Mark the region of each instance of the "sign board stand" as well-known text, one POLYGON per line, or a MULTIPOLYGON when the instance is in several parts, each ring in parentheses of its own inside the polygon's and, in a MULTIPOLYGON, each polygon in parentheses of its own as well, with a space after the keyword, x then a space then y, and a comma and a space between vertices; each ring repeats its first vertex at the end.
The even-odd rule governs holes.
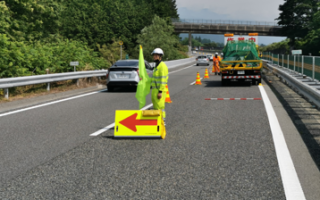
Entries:
POLYGON ((79 62, 77 61, 71 61, 70 64, 70 66, 74 66, 74 72, 76 72, 76 66, 80 65, 79 64, 79 62))
POLYGON ((165 128, 161 110, 117 110, 115 116, 114 138, 160 138, 165 139, 166 134, 166 130, 165 128))

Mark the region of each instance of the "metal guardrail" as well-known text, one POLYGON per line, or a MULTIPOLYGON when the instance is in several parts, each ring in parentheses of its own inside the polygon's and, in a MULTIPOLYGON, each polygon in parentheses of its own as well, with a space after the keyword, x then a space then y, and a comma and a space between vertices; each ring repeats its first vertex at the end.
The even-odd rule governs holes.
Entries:
MULTIPOLYGON (((99 77, 106 76, 108 70, 96 70, 92 71, 88 71, 74 72, 63 73, 51 74, 39 75, 20 77, 8 78, 4 78, 0 79, 0 89, 4 89, 4 94, 5 98, 9 99, 9 88, 17 87, 22 86, 38 84, 42 84, 46 83, 47 85, 47 89, 49 92, 50 88, 50 83, 54 82, 84 78, 95 77, 99 77)), ((195 61, 194 58, 186 58, 188 59, 184 59, 169 61, 165 61, 165 62, 168 67, 168 68, 172 68, 187 64, 188 63, 195 61)))
POLYGON ((196 19, 171 19, 172 23, 189 24, 203 24, 222 25, 248 25, 253 26, 251 25, 262 26, 276 26, 280 27, 282 26, 277 24, 279 23, 276 21, 272 22, 254 21, 249 21, 231 20, 214 20, 196 19))
POLYGON ((312 77, 313 80, 320 80, 320 57, 318 56, 295 55, 279 54, 274 54, 270 52, 263 52, 261 57, 267 60, 268 60, 272 63, 292 70, 307 76, 312 77))
POLYGON ((283 81, 290 86, 294 88, 298 91, 298 93, 309 99, 309 101, 313 102, 317 107, 320 107, 320 82, 317 80, 313 80, 313 78, 284 67, 281 66, 276 64, 272 64, 270 61, 266 60, 263 61, 268 63, 267 64, 267 69, 278 76, 283 81))
POLYGON ((0 79, 0 89, 4 89, 4 95, 7 100, 9 97, 9 88, 23 86, 36 84, 40 84, 47 83, 47 89, 49 92, 50 88, 50 83, 53 82, 69 80, 84 78, 93 77, 97 77, 106 76, 107 71, 109 70, 97 70, 93 71, 71 72, 65 73, 51 74, 39 75, 20 77, 8 78, 4 78, 0 79))

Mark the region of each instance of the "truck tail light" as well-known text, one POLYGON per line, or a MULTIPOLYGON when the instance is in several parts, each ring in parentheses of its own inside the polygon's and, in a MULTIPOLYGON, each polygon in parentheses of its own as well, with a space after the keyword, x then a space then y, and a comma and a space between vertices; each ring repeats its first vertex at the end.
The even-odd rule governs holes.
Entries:
POLYGON ((198 58, 196 58, 196 61, 198 61, 198 58))
POLYGON ((254 73, 260 73, 260 71, 255 70, 254 73))
POLYGON ((222 74, 228 74, 228 71, 221 71, 222 74))
POLYGON ((109 70, 106 75, 107 80, 109 75, 109 70))

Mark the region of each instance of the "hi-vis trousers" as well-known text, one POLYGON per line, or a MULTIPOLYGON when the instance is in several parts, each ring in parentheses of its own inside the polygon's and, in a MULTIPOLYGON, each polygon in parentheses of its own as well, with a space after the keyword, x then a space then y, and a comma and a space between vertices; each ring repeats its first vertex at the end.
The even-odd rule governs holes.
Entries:
POLYGON ((157 97, 159 92, 159 90, 155 88, 152 89, 151 97, 153 105, 153 108, 156 110, 162 110, 163 114, 163 118, 165 119, 166 118, 165 105, 166 92, 164 91, 162 91, 162 97, 161 99, 157 99, 159 98, 157 97))

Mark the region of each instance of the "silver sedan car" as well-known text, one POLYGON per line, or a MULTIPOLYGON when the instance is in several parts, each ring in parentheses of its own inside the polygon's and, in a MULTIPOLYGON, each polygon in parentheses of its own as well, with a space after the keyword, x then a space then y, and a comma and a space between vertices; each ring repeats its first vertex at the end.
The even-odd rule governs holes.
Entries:
POLYGON ((209 66, 210 64, 209 58, 208 57, 204 55, 201 55, 197 57, 196 60, 197 61, 196 64, 198 67, 201 63, 201 65, 205 65, 209 66))
MULTIPOLYGON (((139 81, 139 60, 133 59, 129 59, 131 60, 120 60, 115 63, 109 68, 107 76, 107 87, 109 92, 111 92, 115 90, 113 89, 117 87, 126 88, 131 87, 135 87, 138 85, 139 81)), ((146 61, 145 62, 146 70, 150 77, 152 77, 153 71, 152 72, 153 67, 146 61)))

